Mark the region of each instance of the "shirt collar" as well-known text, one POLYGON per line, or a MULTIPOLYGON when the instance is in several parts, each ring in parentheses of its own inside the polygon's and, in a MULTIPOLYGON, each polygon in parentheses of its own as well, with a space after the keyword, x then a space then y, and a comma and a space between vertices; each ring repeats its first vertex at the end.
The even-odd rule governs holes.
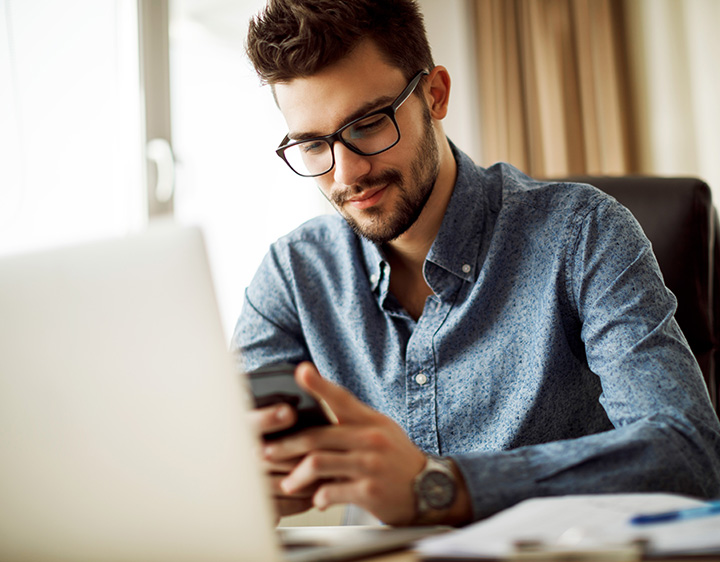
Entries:
MULTIPOLYGON (((488 206, 486 191, 483 187, 483 174, 470 158, 450 142, 457 165, 457 177, 455 186, 439 231, 426 260, 446 270, 459 278, 469 281, 476 277, 477 262, 481 241, 481 235, 485 220, 485 213, 488 206)), ((372 290, 376 292, 389 268, 383 252, 377 245, 361 237, 361 241, 366 268, 372 290)))
POLYGON ((387 267, 385 257, 382 251, 373 243, 362 237, 360 237, 363 250, 363 254, 370 284, 372 291, 375 292, 379 286, 384 272, 387 267))
POLYGON ((478 258, 488 204, 482 169, 477 167, 468 156, 454 146, 450 143, 457 165, 457 177, 455 186, 439 231, 427 257, 428 261, 467 281, 475 279, 479 265, 478 258))

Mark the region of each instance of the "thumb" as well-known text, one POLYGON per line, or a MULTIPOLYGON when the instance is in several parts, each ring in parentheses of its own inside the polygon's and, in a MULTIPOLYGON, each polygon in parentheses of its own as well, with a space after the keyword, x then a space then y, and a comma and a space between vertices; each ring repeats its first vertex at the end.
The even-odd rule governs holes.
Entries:
POLYGON ((329 381, 320 375, 316 367, 311 362, 303 362, 296 367, 295 378, 299 385, 316 397, 324 401, 337 418, 339 423, 360 423, 367 420, 369 416, 376 412, 353 396, 349 391, 329 381))

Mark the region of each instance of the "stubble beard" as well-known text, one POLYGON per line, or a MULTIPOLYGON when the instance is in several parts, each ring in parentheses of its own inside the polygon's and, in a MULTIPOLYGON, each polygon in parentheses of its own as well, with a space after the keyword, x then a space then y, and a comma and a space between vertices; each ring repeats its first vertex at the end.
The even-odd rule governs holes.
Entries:
POLYGON ((382 245, 394 240, 406 232, 419 218, 431 195, 439 173, 439 148, 432 125, 430 114, 426 107, 424 114, 424 134, 410 167, 410 183, 406 182, 405 178, 401 172, 395 169, 389 169, 378 175, 355 186, 351 193, 346 192, 333 194, 331 201, 356 234, 378 245, 382 245), (397 189, 398 201, 394 209, 388 211, 374 207, 364 210, 365 219, 362 224, 342 210, 342 203, 348 198, 365 190, 385 185, 389 185, 389 189, 397 189))

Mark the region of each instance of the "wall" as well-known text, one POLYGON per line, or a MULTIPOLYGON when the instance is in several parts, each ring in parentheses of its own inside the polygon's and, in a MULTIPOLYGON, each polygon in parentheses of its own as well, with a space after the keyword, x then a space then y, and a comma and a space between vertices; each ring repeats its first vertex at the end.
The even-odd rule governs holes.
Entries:
POLYGON ((446 67, 451 75, 451 98, 449 112, 444 122, 445 132, 453 142, 475 160, 479 162, 481 152, 479 128, 479 109, 476 99, 477 94, 476 61, 473 49, 468 47, 473 44, 472 7, 470 0, 418 0, 425 17, 425 23, 435 63, 446 67))
POLYGON ((631 68, 636 86, 634 93, 640 137, 640 166, 643 173, 666 175, 692 175, 701 177, 712 187, 715 200, 720 202, 720 68, 720 3, 716 0, 635 0, 627 3, 631 68))

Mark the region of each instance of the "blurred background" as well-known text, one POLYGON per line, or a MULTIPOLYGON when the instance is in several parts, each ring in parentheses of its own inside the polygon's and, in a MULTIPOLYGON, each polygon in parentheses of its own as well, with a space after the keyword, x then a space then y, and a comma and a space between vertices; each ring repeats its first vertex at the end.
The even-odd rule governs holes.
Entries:
MULTIPOLYGON (((287 130, 267 87, 261 87, 243 52, 247 20, 265 4, 260 0, 0 0, 0 256, 135 232, 160 219, 200 225, 205 232, 226 334, 230 334, 242 304, 243 292, 271 242, 313 216, 332 211, 312 183, 290 173, 273 152, 287 130)), ((699 176, 720 194, 720 0, 421 0, 436 63, 448 67, 453 81, 450 112, 445 123, 447 135, 481 165, 505 160, 540 178, 574 174, 699 176)))

